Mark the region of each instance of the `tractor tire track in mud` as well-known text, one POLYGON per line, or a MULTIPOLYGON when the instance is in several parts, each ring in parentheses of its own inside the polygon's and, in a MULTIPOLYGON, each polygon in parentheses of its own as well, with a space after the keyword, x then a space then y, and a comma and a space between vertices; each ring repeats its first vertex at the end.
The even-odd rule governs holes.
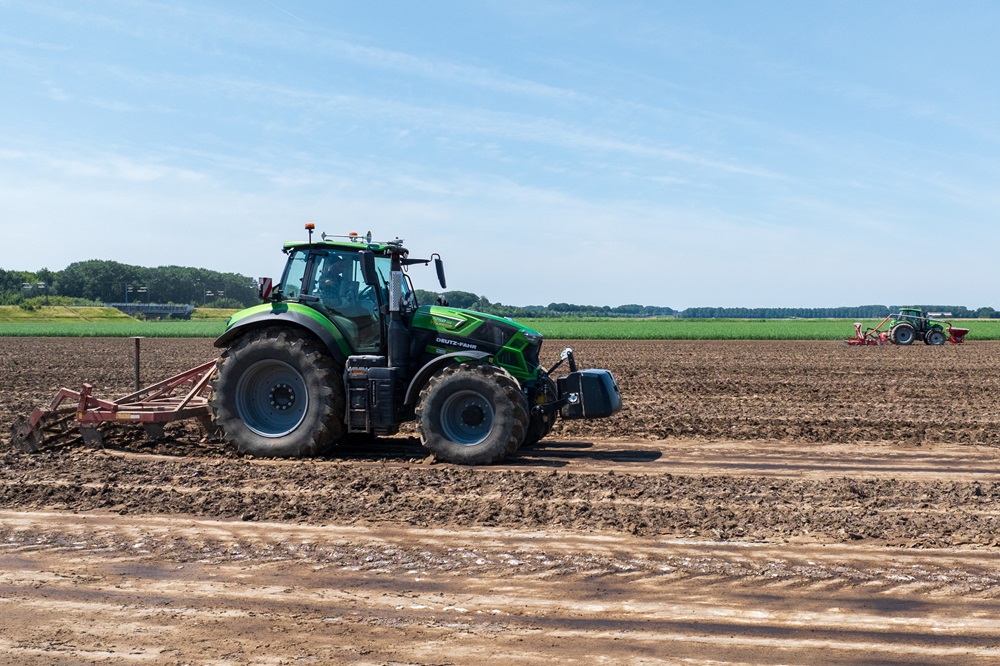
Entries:
POLYGON ((472 469, 452 466, 368 465, 323 462, 259 463, 244 460, 220 461, 186 458, 175 460, 77 451, 34 456, 8 455, 0 459, 0 507, 87 511, 100 509, 126 514, 172 514, 270 521, 297 521, 314 524, 378 521, 427 526, 439 525, 509 527, 519 529, 563 528, 735 540, 769 541, 802 536, 838 541, 869 540, 909 547, 937 547, 969 544, 1000 545, 1000 481, 903 480, 898 478, 839 478, 803 480, 749 476, 684 476, 614 472, 472 469))
MULTIPOLYGON (((164 442, 145 442, 141 429, 109 428, 104 452, 73 445, 38 455, 0 454, 0 652, 19 663, 400 663, 413 664, 552 663, 995 663, 1000 660, 1000 430, 1000 378, 996 372, 1000 344, 971 342, 964 346, 850 348, 826 342, 574 342, 581 363, 611 369, 621 385, 626 407, 610 420, 559 423, 541 447, 524 450, 502 465, 477 469, 433 464, 410 431, 375 444, 353 443, 318 461, 263 461, 239 456, 189 424, 172 425, 164 442)), ((6 425, 65 385, 94 384, 99 394, 114 397, 131 389, 130 340, 1 340, 0 420, 6 425)), ((210 359, 216 352, 206 340, 144 340, 142 377, 151 381, 210 359)))

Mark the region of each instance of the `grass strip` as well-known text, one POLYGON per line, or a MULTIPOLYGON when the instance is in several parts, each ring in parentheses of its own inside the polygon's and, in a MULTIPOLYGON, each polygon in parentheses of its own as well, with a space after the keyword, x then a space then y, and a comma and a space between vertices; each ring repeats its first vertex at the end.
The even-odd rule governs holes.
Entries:
MULTIPOLYGON (((842 340, 853 335, 853 320, 805 319, 787 320, 624 319, 526 319, 518 321, 537 330, 549 339, 642 340, 842 340)), ((0 321, 0 337, 186 337, 215 338, 224 332, 226 320, 156 321, 139 321, 128 318, 113 320, 46 320, 0 321)), ((967 340, 1000 340, 1000 320, 967 320, 954 322, 954 326, 971 329, 967 340)), ((878 320, 863 322, 865 326, 875 326, 878 320)))

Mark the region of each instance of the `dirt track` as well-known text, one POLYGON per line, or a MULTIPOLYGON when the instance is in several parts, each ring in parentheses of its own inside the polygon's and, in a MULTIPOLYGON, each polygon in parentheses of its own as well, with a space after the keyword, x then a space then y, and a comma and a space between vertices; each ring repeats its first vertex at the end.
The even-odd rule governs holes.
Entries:
MULTIPOLYGON (((346 447, 325 460, 284 462, 247 460, 200 438, 197 428, 175 429, 168 445, 148 444, 130 430, 111 434, 115 449, 97 453, 80 448, 34 456, 5 453, 0 461, 0 651, 16 663, 362 663, 381 664, 566 663, 997 663, 1000 659, 1000 454, 999 343, 971 343, 966 346, 852 349, 831 343, 574 343, 581 362, 611 368, 622 388, 627 408, 613 420, 559 425, 544 448, 527 450, 504 466, 473 469, 431 464, 414 438, 398 436, 377 448, 346 447)), ((88 381, 111 396, 131 388, 130 340, 0 340, 0 424, 48 398, 59 385, 88 381)), ((145 340, 143 376, 150 379, 184 369, 214 354, 209 341, 145 340)), ((553 357, 561 345, 549 342, 544 353, 553 357)))

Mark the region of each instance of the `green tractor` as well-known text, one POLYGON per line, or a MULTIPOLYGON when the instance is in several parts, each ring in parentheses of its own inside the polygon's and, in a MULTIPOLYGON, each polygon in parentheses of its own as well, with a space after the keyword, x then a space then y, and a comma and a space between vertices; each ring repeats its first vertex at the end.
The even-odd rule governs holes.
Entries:
MULTIPOLYGON (((215 345, 223 349, 210 403, 216 424, 240 452, 267 457, 317 456, 351 435, 374 437, 396 434, 401 423, 416 420, 422 442, 437 460, 462 464, 488 464, 502 460, 522 446, 533 445, 549 433, 558 415, 566 419, 607 417, 621 409, 620 391, 608 370, 578 370, 570 348, 548 371, 539 366, 542 335, 509 319, 450 307, 440 298, 436 305, 419 305, 407 269, 414 264, 428 265, 432 260, 411 258, 402 241, 372 242, 371 237, 323 235, 314 243, 312 225, 306 225, 310 240, 284 244, 287 261, 282 277, 272 290, 270 279, 261 279, 260 295, 267 303, 235 313, 215 345), (554 381, 550 374, 566 360, 570 373, 554 381)), ((441 288, 446 286, 441 256, 432 254, 441 288)))
POLYGON ((899 313, 889 321, 888 337, 890 342, 899 345, 908 345, 916 341, 921 340, 929 345, 942 345, 950 338, 942 322, 931 319, 919 308, 901 308, 899 313))

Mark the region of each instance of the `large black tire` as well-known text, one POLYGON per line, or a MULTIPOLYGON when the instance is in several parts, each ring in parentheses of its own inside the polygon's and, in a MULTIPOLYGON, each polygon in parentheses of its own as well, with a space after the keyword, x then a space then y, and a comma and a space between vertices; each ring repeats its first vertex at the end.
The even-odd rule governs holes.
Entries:
POLYGON ((509 373, 497 367, 484 364, 467 363, 446 367, 433 376, 421 391, 416 411, 422 443, 438 461, 470 465, 496 463, 514 453, 525 438, 529 421, 524 399, 517 382, 509 373))
POLYGON ((937 346, 945 344, 946 336, 943 330, 935 327, 927 331, 924 337, 925 344, 937 346))
POLYGON ((892 343, 899 345, 909 345, 913 343, 916 337, 916 332, 913 326, 907 322, 902 322, 895 325, 890 331, 889 338, 892 343))
POLYGON ((322 344, 317 340, 285 327, 271 327, 247 333, 223 353, 217 364, 218 376, 213 386, 212 407, 216 422, 226 439, 241 452, 255 456, 285 458, 318 455, 343 438, 344 391, 342 374, 322 344))
MULTIPOLYGON (((558 411, 532 414, 530 410, 533 405, 529 407, 529 423, 524 441, 521 445, 522 448, 535 446, 550 433, 555 423, 558 411)), ((552 402, 558 399, 558 390, 555 383, 549 378, 545 378, 546 390, 535 399, 538 404, 552 402)))

